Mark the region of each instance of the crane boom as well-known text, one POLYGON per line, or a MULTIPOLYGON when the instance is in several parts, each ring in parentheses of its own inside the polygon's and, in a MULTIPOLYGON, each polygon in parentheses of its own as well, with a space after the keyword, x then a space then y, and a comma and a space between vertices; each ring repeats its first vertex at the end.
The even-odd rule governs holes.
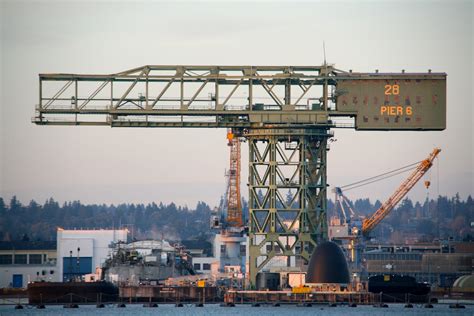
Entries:
POLYGON ((417 167, 392 195, 382 205, 373 215, 363 221, 362 230, 363 235, 367 236, 371 232, 391 211, 398 203, 432 166, 434 160, 442 149, 435 148, 429 156, 428 158, 420 162, 420 163, 417 167))
POLYGON ((333 191, 334 191, 335 195, 335 210, 340 209, 340 213, 341 213, 344 219, 344 223, 346 223, 350 221, 355 217, 355 213, 348 198, 344 195, 341 188, 339 187, 335 187, 333 191))

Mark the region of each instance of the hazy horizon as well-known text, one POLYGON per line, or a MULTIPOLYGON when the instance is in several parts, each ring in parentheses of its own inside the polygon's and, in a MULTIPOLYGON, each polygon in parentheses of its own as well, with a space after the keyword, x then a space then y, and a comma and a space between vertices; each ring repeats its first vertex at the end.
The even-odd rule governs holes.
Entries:
MULTIPOLYGON (((474 112, 472 108, 473 92, 474 6, 472 1, 432 2, 428 1, 340 2, 312 2, 268 1, 256 3, 244 2, 167 2, 163 1, 123 2, 102 1, 74 2, 43 1, 37 2, 1 1, 1 12, 0 195, 8 202, 13 194, 25 204, 33 199, 41 203, 50 197, 60 201, 78 200, 87 204, 106 204, 159 202, 193 206, 200 200, 215 206, 225 189, 224 171, 228 168, 228 150, 224 129, 147 129, 92 127, 59 127, 37 126, 31 123, 38 97, 38 73, 114 73, 148 64, 289 65, 320 65, 323 61, 322 43, 325 42, 327 61, 344 70, 394 72, 428 72, 447 72, 447 130, 434 132, 367 132, 337 129, 328 156, 328 198, 334 199, 330 188, 361 180, 424 159, 435 146, 442 149, 438 160, 425 178, 433 183, 428 191, 423 187, 423 178, 407 196, 416 201, 459 193, 462 199, 474 194, 474 112)), ((349 199, 369 197, 371 201, 384 200, 397 188, 407 173, 376 184, 347 192, 349 199)), ((248 149, 245 143, 242 147, 242 192, 247 199, 248 149)))

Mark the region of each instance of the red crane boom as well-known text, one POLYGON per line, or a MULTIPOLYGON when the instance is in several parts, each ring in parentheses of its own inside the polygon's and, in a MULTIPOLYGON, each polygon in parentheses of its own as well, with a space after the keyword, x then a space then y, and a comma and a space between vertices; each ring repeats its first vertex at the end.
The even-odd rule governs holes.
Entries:
POLYGON ((363 220, 362 229, 362 233, 366 236, 385 218, 398 203, 432 166, 434 160, 437 156, 440 153, 441 149, 435 148, 428 158, 420 162, 420 163, 417 167, 392 195, 390 197, 373 215, 368 218, 363 220))

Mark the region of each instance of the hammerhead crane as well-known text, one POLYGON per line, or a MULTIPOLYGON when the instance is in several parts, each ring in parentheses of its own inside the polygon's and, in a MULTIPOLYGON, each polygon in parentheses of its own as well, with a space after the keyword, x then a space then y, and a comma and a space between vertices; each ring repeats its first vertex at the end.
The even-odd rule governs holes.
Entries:
POLYGON ((326 64, 320 66, 202 65, 146 65, 110 74, 87 74, 53 73, 39 75, 39 92, 34 123, 40 125, 133 127, 148 128, 230 128, 248 143, 249 240, 248 249, 248 271, 250 284, 255 285, 258 273, 268 270, 275 259, 283 258, 308 263, 314 248, 328 237, 327 212, 327 158, 328 142, 333 136, 333 128, 350 128, 368 131, 439 131, 446 129, 446 73, 422 72, 380 73, 364 73, 341 70, 326 64), (297 192, 297 202, 285 208, 275 208, 281 202, 279 193, 289 187, 297 192), (282 176, 290 163, 297 170, 293 177, 299 181, 288 181, 282 176), (298 145, 294 148, 283 148, 289 138, 298 145), (290 227, 280 222, 283 217, 292 217, 290 227), (268 191, 264 201, 259 200, 260 189, 268 191), (268 251, 268 246, 282 251, 268 251))

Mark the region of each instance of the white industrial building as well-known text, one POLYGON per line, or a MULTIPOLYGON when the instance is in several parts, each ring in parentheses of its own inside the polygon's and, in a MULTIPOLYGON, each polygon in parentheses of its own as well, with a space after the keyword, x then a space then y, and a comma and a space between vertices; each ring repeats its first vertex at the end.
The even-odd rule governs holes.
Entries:
POLYGON ((197 256, 193 256, 192 261, 193 267, 196 272, 204 274, 209 274, 216 276, 220 273, 230 273, 238 275, 242 278, 245 276, 247 270, 248 264, 247 260, 248 256, 248 251, 247 247, 248 237, 237 234, 227 233, 229 234, 216 234, 213 241, 213 257, 197 256))
POLYGON ((217 274, 219 266, 219 260, 214 257, 193 257, 192 260, 193 268, 197 273, 206 274, 217 274))
POLYGON ((127 242, 128 230, 126 229, 66 230, 58 227, 57 234, 57 257, 58 277, 57 281, 63 282, 78 278, 86 274, 93 273, 98 268, 100 268, 107 258, 111 256, 115 244, 119 242, 127 242))
POLYGON ((29 282, 38 281, 56 281, 58 276, 56 265, 56 243, 48 241, 14 241, 10 242, 2 241, 0 244, 0 288, 6 288, 10 287, 17 288, 25 288, 29 282))
POLYGON ((226 267, 232 267, 233 272, 241 273, 245 274, 247 269, 246 270, 247 261, 246 263, 247 253, 247 236, 243 236, 239 234, 216 234, 214 239, 213 248, 214 256, 220 264, 218 268, 219 272, 226 272, 226 267))

